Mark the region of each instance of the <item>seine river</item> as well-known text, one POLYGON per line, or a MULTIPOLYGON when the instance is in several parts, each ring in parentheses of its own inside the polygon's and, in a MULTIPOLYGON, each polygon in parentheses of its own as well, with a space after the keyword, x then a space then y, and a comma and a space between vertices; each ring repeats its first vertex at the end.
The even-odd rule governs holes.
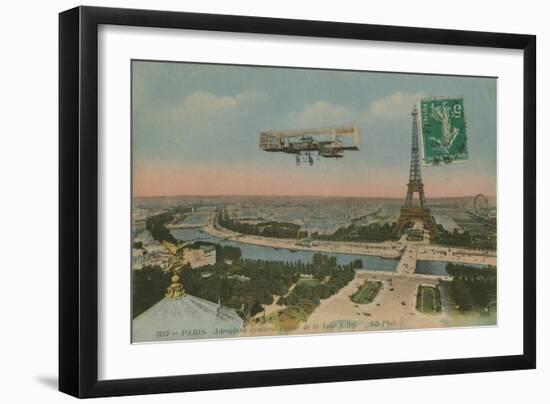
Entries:
MULTIPOLYGON (((301 250, 293 251, 286 249, 276 249, 271 247, 261 246, 234 241, 221 239, 211 235, 197 228, 189 229, 172 229, 171 232, 175 238, 185 241, 191 240, 198 241, 205 241, 227 246, 239 247, 241 249, 243 258, 252 259, 259 259, 272 261, 295 262, 299 261, 304 262, 311 262, 314 252, 301 250)), ((379 271, 394 272, 397 266, 398 260, 362 255, 334 253, 324 253, 336 257, 338 264, 344 265, 349 263, 358 259, 362 260, 364 269, 375 271, 379 271)), ((417 261, 416 273, 434 275, 448 275, 445 269, 447 262, 437 261, 417 261)), ((474 264, 467 264, 468 266, 483 269, 488 267, 486 265, 474 264)))
MULTIPOLYGON (((416 268, 416 273, 423 274, 436 275, 440 275, 444 276, 449 275, 445 269, 448 262, 436 261, 422 261, 418 260, 416 268)), ((469 267, 472 267, 480 269, 485 269, 489 267, 487 265, 477 264, 463 264, 469 267)))
MULTIPOLYGON (((286 249, 277 249, 270 247, 249 244, 236 241, 220 239, 205 232, 200 229, 193 228, 191 229, 172 229, 171 232, 175 238, 186 241, 190 240, 211 242, 220 245, 238 247, 241 249, 243 258, 250 259, 259 259, 272 261, 295 262, 299 261, 304 262, 311 262, 314 252, 301 250, 293 251, 286 249)), ((379 271, 394 272, 399 261, 395 259, 389 259, 372 256, 347 254, 333 253, 325 253, 328 255, 336 257, 338 264, 344 265, 349 263, 358 259, 362 260, 364 269, 379 271)))

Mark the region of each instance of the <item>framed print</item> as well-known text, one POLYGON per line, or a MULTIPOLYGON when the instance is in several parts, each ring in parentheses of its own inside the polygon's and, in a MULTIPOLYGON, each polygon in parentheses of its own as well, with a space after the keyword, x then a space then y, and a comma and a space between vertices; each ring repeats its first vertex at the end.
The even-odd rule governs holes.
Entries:
POLYGON ((523 35, 172 12, 79 7, 60 14, 60 389, 77 398, 535 368, 535 36, 523 35))

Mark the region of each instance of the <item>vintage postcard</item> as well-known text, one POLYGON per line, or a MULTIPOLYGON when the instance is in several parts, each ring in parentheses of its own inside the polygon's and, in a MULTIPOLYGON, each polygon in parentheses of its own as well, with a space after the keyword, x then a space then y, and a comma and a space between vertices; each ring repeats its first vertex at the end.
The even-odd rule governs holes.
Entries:
POLYGON ((152 342, 419 329, 490 326, 497 325, 497 283, 496 78, 396 73, 132 60, 132 269, 132 343, 152 342))

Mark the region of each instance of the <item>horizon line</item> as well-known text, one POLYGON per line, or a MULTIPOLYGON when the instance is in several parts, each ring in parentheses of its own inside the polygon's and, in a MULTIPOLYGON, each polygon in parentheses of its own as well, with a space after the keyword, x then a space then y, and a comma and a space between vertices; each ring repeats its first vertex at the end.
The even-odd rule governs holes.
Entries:
MULTIPOLYGON (((171 194, 166 194, 162 195, 133 195, 132 198, 182 198, 186 197, 191 198, 210 198, 233 197, 266 198, 322 198, 326 199, 333 198, 349 198, 372 199, 404 199, 404 197, 398 196, 371 196, 349 195, 336 196, 316 195, 267 195, 247 194, 243 195, 233 194, 223 194, 201 195, 171 194)), ((454 199, 473 197, 480 194, 486 197, 495 197, 495 195, 477 193, 472 194, 449 196, 434 196, 425 198, 428 200, 433 199, 439 199, 443 198, 454 199)))

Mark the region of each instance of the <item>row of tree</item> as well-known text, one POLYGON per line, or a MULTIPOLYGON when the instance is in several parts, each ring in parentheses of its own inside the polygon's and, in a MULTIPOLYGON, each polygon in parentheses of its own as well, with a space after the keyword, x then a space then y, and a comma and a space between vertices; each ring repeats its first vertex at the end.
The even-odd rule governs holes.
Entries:
POLYGON ((307 270, 299 263, 289 263, 259 260, 243 259, 230 264, 219 260, 213 267, 208 268, 206 276, 204 270, 183 270, 181 274, 183 286, 188 293, 207 300, 220 303, 235 310, 242 318, 246 320, 263 310, 263 305, 273 304, 273 295, 283 295, 287 293, 290 287, 298 281, 301 272, 307 270))
POLYGON ((393 239, 392 232, 393 225, 387 223, 381 224, 375 223, 367 225, 362 225, 352 224, 345 227, 341 227, 332 234, 326 235, 321 235, 316 232, 312 234, 312 238, 320 240, 335 241, 369 242, 381 242, 393 239))
POLYGON ((465 265, 459 265, 450 263, 446 265, 446 270, 453 278, 453 279, 448 289, 449 297, 452 306, 459 311, 484 311, 496 308, 497 279, 496 268, 493 267, 482 269, 465 265))
POLYGON ((166 290, 170 283, 170 279, 173 274, 169 272, 165 272, 157 267, 146 267, 140 270, 136 270, 132 271, 132 313, 133 319, 158 302, 164 297, 166 290))
POLYGON ((234 220, 227 211, 226 209, 223 209, 218 212, 218 223, 220 226, 239 233, 267 237, 292 239, 308 237, 308 231, 300 231, 300 226, 296 224, 287 222, 280 222, 272 221, 259 223, 255 224, 245 223, 238 220, 234 220))
POLYGON ((317 252, 313 257, 312 263, 307 273, 312 276, 314 282, 306 282, 298 283, 287 296, 281 296, 278 301, 278 304, 287 306, 284 311, 291 312, 303 311, 308 316, 320 303, 321 299, 326 299, 335 294, 355 277, 354 263, 344 266, 339 266, 335 257, 328 256, 317 252))
POLYGON ((475 248, 491 250, 496 250, 496 238, 488 238, 484 239, 479 237, 473 237, 468 231, 460 232, 455 228, 452 232, 448 231, 442 226, 438 225, 437 237, 432 241, 437 244, 454 247, 475 248))
POLYGON ((173 218, 173 212, 166 212, 164 213, 149 217, 146 222, 146 228, 151 234, 154 239, 160 242, 166 241, 177 245, 177 239, 171 234, 170 230, 166 227, 166 223, 170 222, 173 218))

